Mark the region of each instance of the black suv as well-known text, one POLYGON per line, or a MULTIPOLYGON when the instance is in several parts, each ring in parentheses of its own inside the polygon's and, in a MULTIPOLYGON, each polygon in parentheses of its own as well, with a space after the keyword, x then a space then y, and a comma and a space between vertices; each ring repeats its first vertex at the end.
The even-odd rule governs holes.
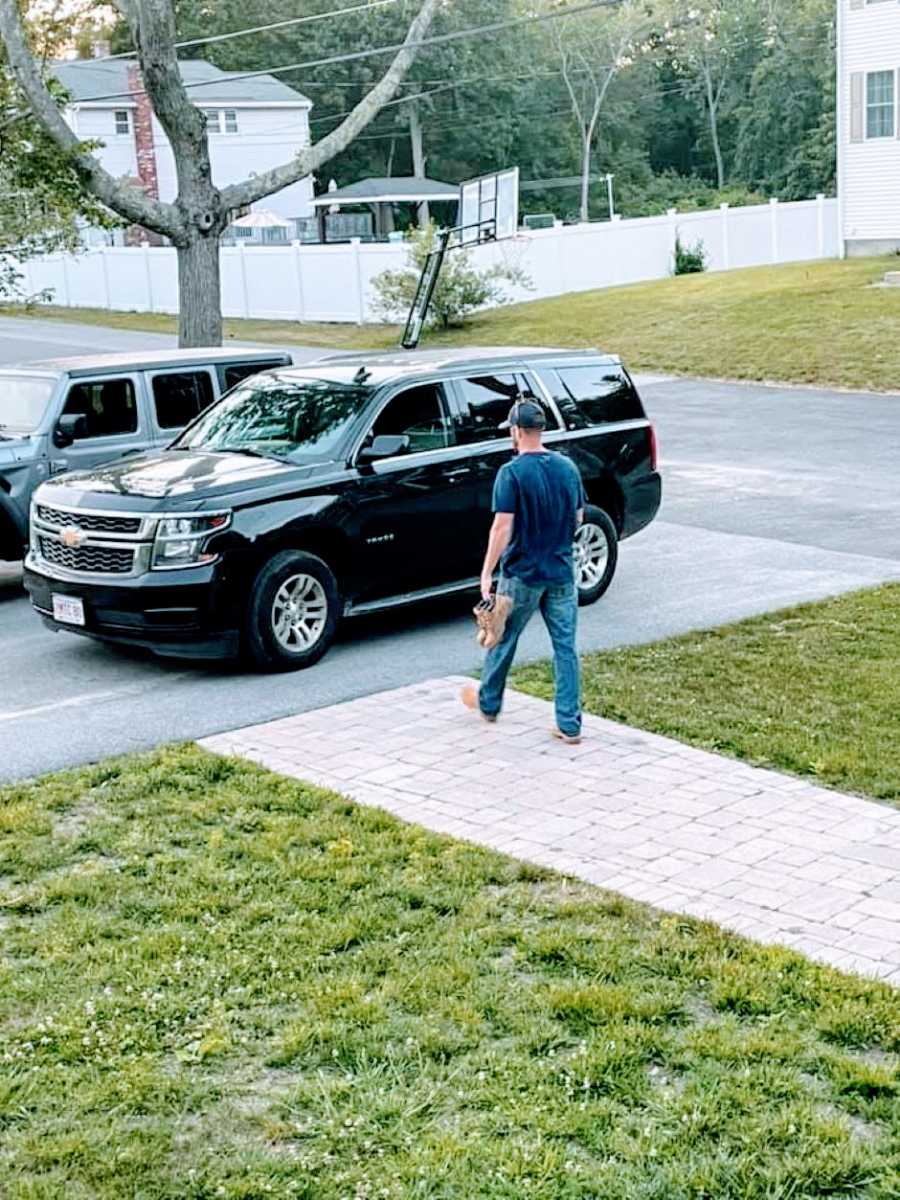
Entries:
POLYGON ((618 541, 647 526, 660 508, 655 436, 634 386, 618 359, 595 352, 519 348, 329 357, 307 367, 275 369, 247 380, 202 414, 167 449, 45 482, 33 496, 25 582, 35 608, 49 626, 184 657, 228 657, 243 653, 262 669, 307 667, 324 655, 342 618, 476 587, 491 516, 491 492, 497 469, 513 453, 505 421, 515 399, 534 399, 547 413, 546 445, 568 455, 581 471, 590 504, 574 547, 580 600, 589 604, 606 592, 615 571, 618 541))

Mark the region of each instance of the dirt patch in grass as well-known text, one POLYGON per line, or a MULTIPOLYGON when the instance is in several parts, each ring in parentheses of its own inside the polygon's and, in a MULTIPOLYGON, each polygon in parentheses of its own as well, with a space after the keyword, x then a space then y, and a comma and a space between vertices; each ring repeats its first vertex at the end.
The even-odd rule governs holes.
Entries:
POLYGON ((265 1197, 505 1200, 764 1200, 845 1195, 887 1200, 896 1181, 900 1147, 896 1060, 864 1061, 862 1054, 894 1054, 900 1037, 895 991, 808 963, 788 950, 757 947, 702 922, 672 917, 399 822, 325 792, 188 748, 134 758, 0 791, 0 871, 20 889, 41 889, 48 873, 74 866, 94 843, 118 861, 119 870, 59 877, 27 913, 9 909, 0 962, 0 1162, 4 1200, 113 1200, 126 1195, 158 1200, 265 1197), (78 838, 60 839, 52 826, 63 810, 85 814, 78 838), (817 1080, 813 1095, 799 1076, 804 1070, 817 1080))

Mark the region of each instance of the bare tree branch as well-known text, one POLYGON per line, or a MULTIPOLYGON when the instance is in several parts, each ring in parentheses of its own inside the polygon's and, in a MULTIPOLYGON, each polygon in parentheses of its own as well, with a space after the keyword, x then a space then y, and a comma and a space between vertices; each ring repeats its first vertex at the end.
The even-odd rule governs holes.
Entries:
POLYGON ((424 0, 421 9, 409 27, 403 46, 380 81, 360 102, 340 126, 289 162, 242 182, 222 189, 223 209, 230 211, 250 204, 301 179, 344 150, 394 95, 416 55, 415 43, 425 36, 441 0, 424 0))
POLYGON ((182 210, 187 223, 205 232, 220 232, 226 218, 217 190, 211 185, 211 168, 205 116, 189 97, 181 76, 175 46, 175 23, 171 0, 117 0, 118 6, 128 22, 141 66, 144 86, 157 116, 172 146, 178 148, 175 158, 179 200, 175 204, 182 210))
POLYGON ((68 157, 88 188, 107 206, 128 220, 172 237, 181 231, 181 220, 175 207, 153 199, 134 186, 117 180, 105 170, 94 156, 82 148, 78 138, 69 127, 41 76, 28 44, 16 0, 0 0, 0 32, 6 51, 9 64, 19 86, 27 98, 35 115, 51 138, 68 157))

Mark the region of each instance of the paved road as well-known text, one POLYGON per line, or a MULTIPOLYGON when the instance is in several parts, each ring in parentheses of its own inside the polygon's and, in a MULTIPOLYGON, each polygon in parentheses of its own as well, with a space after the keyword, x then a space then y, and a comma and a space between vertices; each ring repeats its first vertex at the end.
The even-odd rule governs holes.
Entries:
MULTIPOLYGON (((892 452, 900 422, 900 399, 660 379, 644 385, 645 400, 658 425, 667 488, 663 515, 650 529, 623 545, 619 575, 606 599, 583 614, 582 645, 589 649, 650 640, 889 579, 900 579, 900 498, 892 452)), ((306 673, 268 677, 241 674, 228 667, 174 663, 111 650, 74 636, 48 632, 32 614, 20 591, 18 571, 0 568, 0 779, 17 778, 167 741, 207 735, 436 676, 470 672, 479 662, 466 602, 460 600, 346 624, 341 640, 324 662, 306 673)), ((523 642, 523 656, 542 657, 548 648, 543 630, 535 625, 523 642)))
MULTIPOLYGON (((137 331, 118 330, 61 321, 47 321, 28 318, 0 317, 0 366, 44 359, 110 352, 138 352, 175 347, 177 340, 174 335, 155 334, 137 331)), ((323 351, 291 347, 297 361, 322 355, 323 351)), ((236 346, 246 346, 254 343, 236 341, 228 343, 236 346)))

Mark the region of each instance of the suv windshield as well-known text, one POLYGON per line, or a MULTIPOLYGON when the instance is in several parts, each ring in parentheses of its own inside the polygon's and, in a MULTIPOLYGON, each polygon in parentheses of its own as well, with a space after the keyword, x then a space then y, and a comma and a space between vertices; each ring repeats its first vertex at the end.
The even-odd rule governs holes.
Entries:
POLYGON ((327 459, 335 454, 348 428, 372 395, 372 388, 310 377, 287 379, 274 374, 255 379, 238 387, 205 414, 173 444, 173 448, 220 452, 254 453, 297 462, 327 459))
POLYGON ((0 377, 0 431, 33 432, 40 424, 56 383, 54 378, 2 373, 0 377))

